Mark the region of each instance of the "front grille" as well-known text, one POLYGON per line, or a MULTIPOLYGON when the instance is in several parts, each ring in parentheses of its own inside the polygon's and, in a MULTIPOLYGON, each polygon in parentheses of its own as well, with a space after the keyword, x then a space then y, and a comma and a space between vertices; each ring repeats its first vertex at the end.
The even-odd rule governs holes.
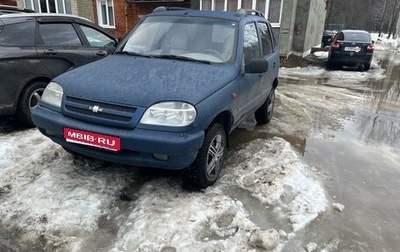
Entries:
POLYGON ((102 120, 127 123, 130 122, 135 113, 137 109, 134 107, 96 101, 79 98, 76 97, 66 96, 65 103, 65 108, 68 115, 73 117, 77 117, 81 119, 87 118, 89 120, 96 118, 102 120))

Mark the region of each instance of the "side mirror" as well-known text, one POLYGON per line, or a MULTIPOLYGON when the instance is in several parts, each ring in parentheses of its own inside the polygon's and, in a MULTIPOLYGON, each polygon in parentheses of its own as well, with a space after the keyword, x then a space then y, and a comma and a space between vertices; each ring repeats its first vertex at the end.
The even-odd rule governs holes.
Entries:
POLYGON ((251 59, 245 66, 245 73, 266 73, 269 67, 268 62, 266 59, 262 58, 253 58, 255 59, 251 59))

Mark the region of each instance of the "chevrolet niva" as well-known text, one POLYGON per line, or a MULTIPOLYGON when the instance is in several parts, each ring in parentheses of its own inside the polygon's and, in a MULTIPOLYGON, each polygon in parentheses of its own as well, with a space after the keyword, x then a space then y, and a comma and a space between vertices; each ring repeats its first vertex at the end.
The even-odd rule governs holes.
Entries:
POLYGON ((158 7, 139 22, 120 42, 113 54, 101 60, 70 71, 57 77, 46 87, 39 105, 32 112, 33 121, 42 133, 70 152, 113 162, 137 166, 179 170, 185 169, 184 181, 197 188, 206 188, 217 180, 223 164, 228 144, 228 134, 253 114, 258 124, 267 124, 271 119, 275 102, 275 90, 278 84, 279 58, 278 46, 273 35, 271 25, 260 12, 240 9, 236 12, 212 11, 158 7))

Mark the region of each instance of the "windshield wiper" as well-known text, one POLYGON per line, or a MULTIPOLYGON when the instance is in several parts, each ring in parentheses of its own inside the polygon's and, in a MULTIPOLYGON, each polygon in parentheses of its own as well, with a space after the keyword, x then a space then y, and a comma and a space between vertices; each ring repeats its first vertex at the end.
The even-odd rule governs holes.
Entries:
POLYGON ((127 55, 136 56, 143 57, 152 58, 152 56, 148 55, 146 55, 134 52, 128 51, 117 51, 119 52, 115 52, 115 54, 123 54, 127 55))
POLYGON ((209 64, 212 62, 204 60, 199 60, 194 58, 182 56, 176 55, 152 55, 152 57, 157 58, 170 59, 174 59, 186 61, 191 61, 204 63, 209 64))

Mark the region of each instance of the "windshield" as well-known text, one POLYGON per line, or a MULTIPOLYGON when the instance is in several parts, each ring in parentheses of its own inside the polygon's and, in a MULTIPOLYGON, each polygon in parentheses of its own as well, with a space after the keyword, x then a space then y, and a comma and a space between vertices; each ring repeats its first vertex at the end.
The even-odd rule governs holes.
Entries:
POLYGON ((190 59, 215 63, 221 63, 230 61, 233 58, 235 46, 234 40, 237 25, 233 22, 224 20, 205 18, 181 17, 148 17, 132 32, 122 50, 124 52, 139 54, 146 56, 163 57, 170 57, 174 56, 183 57, 190 59))

